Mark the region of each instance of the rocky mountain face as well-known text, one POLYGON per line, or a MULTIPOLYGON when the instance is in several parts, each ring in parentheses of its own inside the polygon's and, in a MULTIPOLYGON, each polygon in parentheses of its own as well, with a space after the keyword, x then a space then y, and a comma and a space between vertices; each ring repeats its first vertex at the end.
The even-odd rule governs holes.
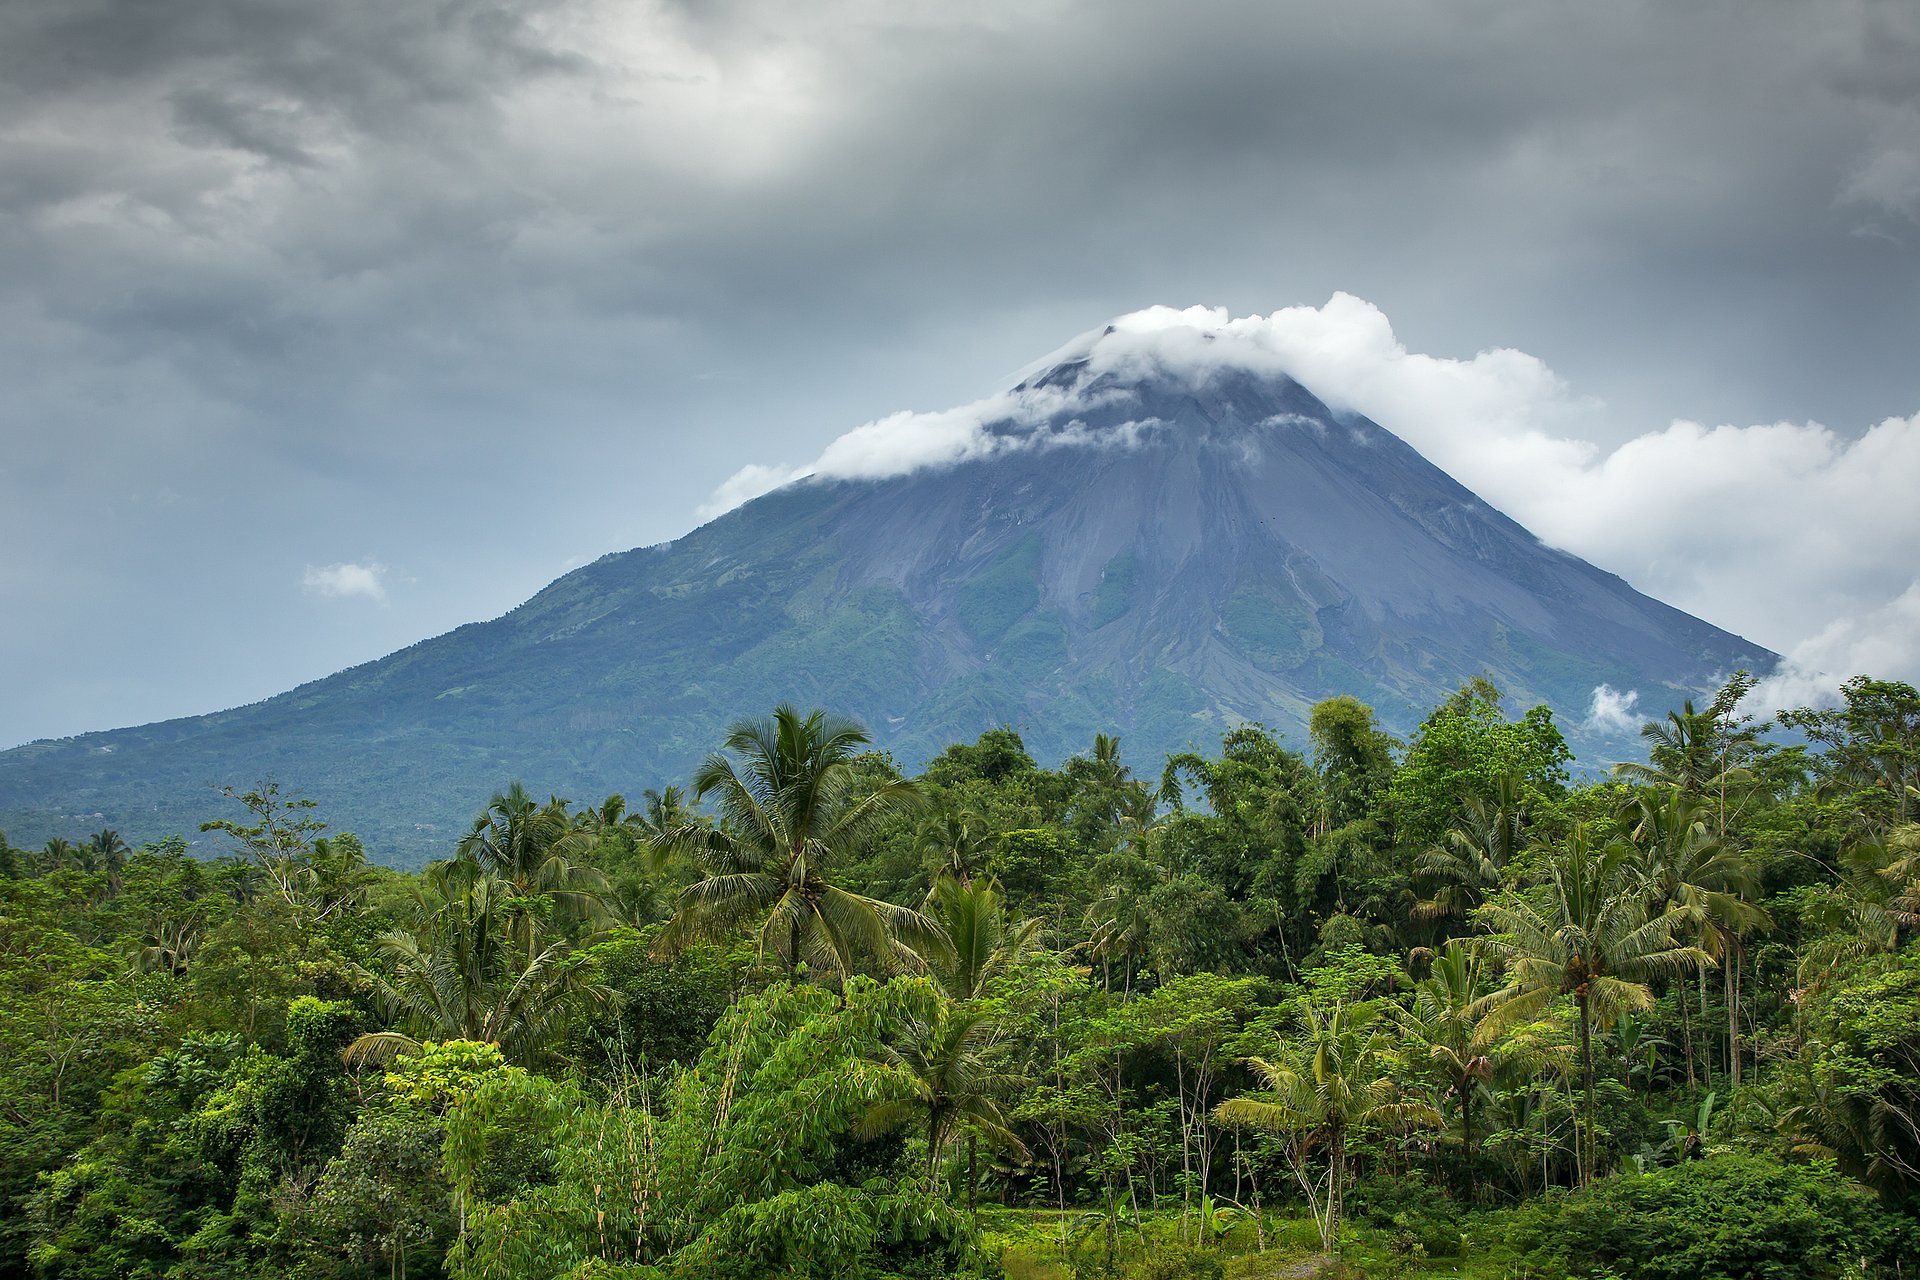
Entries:
POLYGON ((752 501, 672 543, 612 555, 559 579, 519 608, 249 707, 0 752, 0 825, 17 845, 114 826, 134 840, 188 832, 220 809, 211 787, 269 776, 316 799, 335 827, 359 831, 375 858, 407 866, 443 854, 489 793, 512 779, 583 802, 680 781, 734 720, 787 701, 855 716, 906 767, 995 725, 1018 727, 1037 757, 1054 761, 1109 731, 1143 768, 1171 749, 1212 750, 1233 722, 1261 720, 1301 746, 1308 709, 1327 695, 1354 694, 1402 733, 1469 677, 1488 675, 1516 708, 1548 702, 1581 755, 1597 763, 1637 754, 1630 736, 1581 725, 1597 685, 1634 691, 1654 716, 1737 668, 1770 669, 1774 654, 1650 598, 1580 559, 1547 547, 1370 420, 1331 408, 1285 374, 1223 364, 1185 372, 1115 366, 1074 352, 966 418, 952 455, 893 476, 804 479, 752 501))

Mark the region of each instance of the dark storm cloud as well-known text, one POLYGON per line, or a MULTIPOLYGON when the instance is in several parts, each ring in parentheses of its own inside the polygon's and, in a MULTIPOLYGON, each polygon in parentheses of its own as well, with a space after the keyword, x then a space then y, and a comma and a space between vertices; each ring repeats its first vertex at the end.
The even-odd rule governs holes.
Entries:
POLYGON ((1348 290, 1380 305, 1414 349, 1461 357, 1493 344, 1524 347, 1609 408, 1589 425, 1610 444, 1686 415, 1712 423, 1820 419, 1848 434, 1919 408, 1920 19, 1908 3, 1163 5, 1142 3, 1008 5, 220 0, 28 0, 0 8, 0 366, 10 394, 0 414, 1 607, 43 621, 0 642, 0 662, 39 677, 0 717, 0 741, 184 712, 264 693, 512 603, 574 560, 682 532, 711 488, 746 462, 808 459, 845 428, 899 408, 942 409, 1104 317, 1157 301, 1263 312, 1348 290), (373 563, 385 594, 303 590, 304 574, 373 563))

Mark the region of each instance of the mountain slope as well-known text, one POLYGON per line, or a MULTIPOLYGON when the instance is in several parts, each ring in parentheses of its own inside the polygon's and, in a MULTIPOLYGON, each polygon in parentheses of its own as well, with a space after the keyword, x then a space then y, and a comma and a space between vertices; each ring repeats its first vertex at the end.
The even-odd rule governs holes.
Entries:
POLYGON ((1208 750, 1235 719, 1260 719, 1299 740, 1313 702, 1352 692, 1402 732, 1468 677, 1487 674, 1519 705, 1551 702, 1579 747, 1624 755, 1632 743, 1577 730, 1596 685, 1636 690, 1653 713, 1737 667, 1769 668, 1773 654, 1636 592, 1619 579, 1541 543, 1370 420, 1332 409, 1283 373, 1220 363, 1196 369, 1103 360, 1098 338, 963 419, 948 456, 898 475, 806 479, 761 497, 672 543, 609 556, 556 581, 518 609, 246 708, 0 752, 0 826, 17 843, 113 825, 135 839, 193 829, 219 805, 210 788, 271 775, 313 796, 336 825, 361 832, 376 857, 407 865, 441 853, 492 789, 513 778, 584 801, 678 781, 733 720, 786 700, 856 716, 907 766, 999 723, 1018 726, 1037 755, 1055 759, 1113 731, 1138 762, 1187 745, 1208 750))

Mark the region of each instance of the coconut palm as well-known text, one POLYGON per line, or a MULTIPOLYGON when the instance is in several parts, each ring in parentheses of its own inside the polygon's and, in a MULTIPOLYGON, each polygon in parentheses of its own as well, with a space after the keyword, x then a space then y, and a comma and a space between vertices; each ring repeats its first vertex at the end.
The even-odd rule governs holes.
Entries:
POLYGON ((985 862, 995 842, 995 835, 971 812, 955 809, 943 802, 926 815, 915 834, 915 847, 933 866, 936 877, 949 876, 964 886, 985 862))
POLYGON ((1504 965, 1509 982, 1501 1008, 1502 1019, 1529 1020, 1559 996, 1572 996, 1576 1010, 1583 1084, 1585 1142, 1581 1163, 1583 1182, 1592 1180, 1595 1151, 1591 1030, 1595 1022, 1609 1028, 1622 1012, 1645 1010, 1654 1004, 1647 980, 1659 976, 1681 976, 1713 961, 1702 949, 1674 940, 1702 923, 1700 907, 1677 906, 1652 914, 1638 879, 1631 872, 1632 848, 1620 841, 1594 849, 1586 825, 1577 823, 1552 865, 1550 879, 1531 896, 1510 892, 1476 909, 1475 918, 1492 933, 1477 944, 1504 965))
POLYGON ((1613 774, 1639 783, 1697 793, 1704 792, 1717 773, 1714 743, 1714 718, 1710 712, 1699 712, 1688 698, 1680 711, 1669 711, 1664 720, 1642 724, 1640 735, 1648 744, 1649 763, 1623 762, 1613 766, 1613 774))
POLYGON ((110 895, 117 895, 123 887, 123 875, 127 860, 132 851, 122 836, 114 829, 103 829, 92 836, 82 851, 86 870, 104 872, 107 876, 110 895))
POLYGON ((1141 961, 1149 954, 1153 922, 1146 905, 1149 891, 1147 868, 1129 854, 1120 854, 1107 861, 1120 861, 1122 874, 1110 883, 1105 893, 1090 904, 1084 917, 1090 934, 1082 946, 1102 966, 1104 987, 1111 990, 1111 967, 1117 960, 1123 967, 1123 994, 1131 995, 1134 972, 1141 961))
POLYGON ((1222 1121, 1276 1132, 1286 1138, 1286 1158, 1318 1224, 1324 1249, 1331 1252, 1340 1224, 1347 1177, 1347 1147, 1351 1135, 1362 1130, 1403 1131, 1445 1124, 1438 1111, 1428 1104, 1402 1099, 1388 1071, 1395 1046, 1376 1005, 1337 1003, 1329 1007, 1308 1005, 1304 1012, 1304 1035, 1280 1041, 1280 1054, 1273 1060, 1254 1058, 1247 1060, 1267 1087, 1264 1093, 1228 1099, 1214 1110, 1222 1121), (1328 1153, 1324 1175, 1314 1170, 1310 1157, 1319 1148, 1328 1153))
POLYGON ((967 884, 943 875, 936 880, 920 910, 937 929, 935 943, 926 956, 928 974, 947 997, 959 1003, 980 999, 994 982, 1004 976, 1017 961, 1037 949, 1041 920, 1009 921, 995 882, 991 878, 967 884))
MULTIPOLYGON (((1642 791, 1631 798, 1621 815, 1634 851, 1634 871, 1643 881, 1651 914, 1658 916, 1675 907, 1699 908, 1700 920, 1695 935, 1702 949, 1718 960, 1736 952, 1744 935, 1771 922, 1766 910, 1747 900, 1757 889, 1757 881, 1743 858, 1709 830, 1710 807, 1676 787, 1665 791, 1642 791)), ((1729 1022, 1729 1061, 1734 1084, 1739 1081, 1737 965, 1724 964, 1729 1022)), ((1684 982, 1678 985, 1690 1090, 1695 1082, 1693 1038, 1684 982)))
POLYGON ((538 915, 551 905, 585 915, 596 911, 609 887, 602 874, 578 861, 596 845, 595 833, 576 824, 565 801, 554 797, 542 806, 517 781, 492 796, 458 847, 459 857, 473 861, 488 874, 510 885, 510 902, 504 903, 517 944, 531 963, 538 948, 538 915))
POLYGON ((998 1101, 1018 1089, 1020 1078, 993 1070, 988 1056, 995 1028, 986 1015, 937 1000, 906 1023, 896 1043, 882 1045, 878 1057, 901 1071, 912 1092, 874 1105, 856 1126, 856 1134, 869 1138, 909 1122, 917 1122, 926 1134, 929 1192, 937 1195, 940 1164, 948 1146, 964 1131, 969 1137, 968 1208, 974 1209, 977 1189, 977 1139, 984 1138, 989 1144, 1024 1159, 1030 1153, 1011 1129, 998 1101))
POLYGON ((667 946, 724 935, 757 919, 761 953, 774 955, 797 976, 803 967, 829 978, 844 977, 866 964, 888 970, 919 967, 912 945, 934 946, 934 930, 921 913, 854 893, 831 883, 834 865, 871 836, 890 816, 919 803, 914 784, 896 777, 872 783, 854 765, 854 756, 870 739, 854 722, 781 705, 770 719, 737 722, 724 743, 728 754, 712 754, 693 776, 695 801, 713 797, 721 819, 716 827, 685 822, 661 843, 664 852, 687 855, 703 876, 684 890, 662 939, 667 946))
POLYGON ((1470 1199, 1477 1198, 1479 1150, 1473 1127, 1474 1103, 1500 1069, 1519 1060, 1538 1062, 1541 1056, 1529 1042, 1509 1039, 1510 1022, 1498 1016, 1510 992, 1491 988, 1478 957, 1460 942, 1451 943, 1433 959, 1429 975, 1415 983, 1407 1006, 1388 1005, 1388 1014, 1405 1039, 1416 1070, 1428 1076, 1439 1088, 1441 1097, 1456 1097, 1460 1108, 1462 1148, 1470 1199))
POLYGON ((346 1051, 350 1061, 380 1060, 402 1053, 417 1053, 423 1040, 465 1039, 497 1044, 510 1059, 523 1063, 540 1054, 565 1016, 576 1004, 603 1002, 610 993, 592 983, 564 946, 555 942, 524 958, 514 931, 515 886, 468 858, 433 863, 422 875, 421 901, 428 914, 418 932, 390 931, 375 940, 387 972, 364 972, 375 998, 395 1029, 362 1035, 346 1051))
POLYGON ((1494 779, 1492 797, 1471 794, 1462 798, 1462 824, 1449 830, 1441 843, 1430 848, 1415 861, 1415 877, 1421 883, 1435 886, 1432 896, 1413 907, 1416 918, 1461 917, 1502 885, 1506 866, 1525 845, 1526 789, 1523 778, 1509 772, 1494 779))

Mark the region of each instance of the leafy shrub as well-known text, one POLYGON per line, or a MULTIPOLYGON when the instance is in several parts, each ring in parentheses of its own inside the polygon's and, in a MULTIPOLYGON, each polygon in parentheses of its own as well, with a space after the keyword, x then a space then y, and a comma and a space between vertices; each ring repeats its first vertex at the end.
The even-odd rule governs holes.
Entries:
POLYGON ((1578 1275, 1611 1269, 1648 1280, 1795 1280, 1839 1276, 1860 1259, 1885 1262, 1913 1256, 1920 1243, 1914 1224, 1886 1212, 1866 1193, 1826 1166, 1792 1166, 1764 1156, 1725 1155, 1601 1183, 1588 1191, 1539 1204, 1518 1215, 1516 1241, 1545 1272, 1560 1260, 1578 1275))
POLYGON ((1150 1255, 1125 1273, 1129 1280, 1223 1280, 1225 1273, 1224 1265, 1215 1252, 1177 1244, 1170 1244, 1157 1249, 1150 1255))
POLYGON ((1358 1184, 1348 1202, 1351 1221, 1391 1232, 1401 1251, 1410 1254, 1417 1248, 1420 1257, 1456 1257, 1461 1251, 1463 1206, 1432 1189, 1417 1172, 1398 1178, 1376 1173, 1358 1184))

